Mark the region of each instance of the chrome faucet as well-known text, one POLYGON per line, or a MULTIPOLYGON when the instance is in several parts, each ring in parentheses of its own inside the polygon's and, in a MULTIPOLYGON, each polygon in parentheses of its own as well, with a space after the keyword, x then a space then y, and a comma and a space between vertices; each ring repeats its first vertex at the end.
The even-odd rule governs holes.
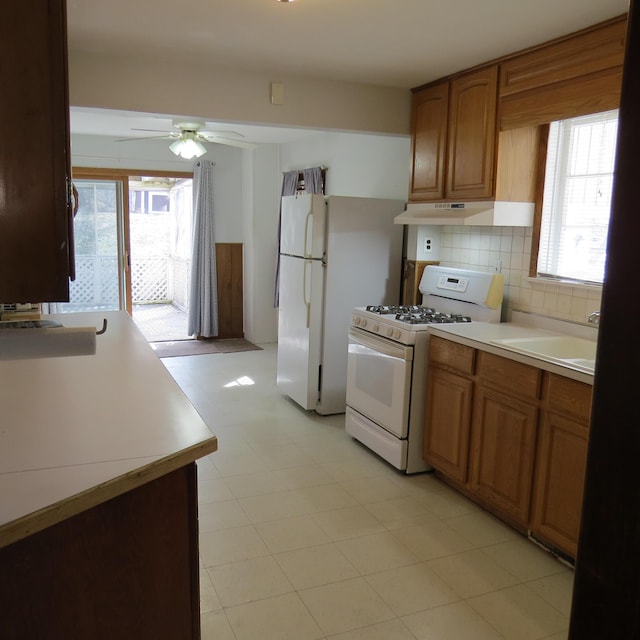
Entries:
POLYGON ((588 315, 587 320, 586 318, 587 323, 593 324, 594 325, 599 325, 600 319, 600 311, 594 311, 588 315))

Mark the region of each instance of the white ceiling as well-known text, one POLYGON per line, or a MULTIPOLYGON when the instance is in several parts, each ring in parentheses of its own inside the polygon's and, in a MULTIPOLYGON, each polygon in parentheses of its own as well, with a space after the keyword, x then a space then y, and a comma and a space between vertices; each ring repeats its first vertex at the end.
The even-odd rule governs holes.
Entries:
MULTIPOLYGON (((266 0, 67 0, 69 48, 76 51, 117 52, 158 58, 211 60, 212 64, 258 71, 381 85, 407 89, 471 66, 517 51, 619 15, 628 10, 628 0, 300 0, 286 3, 266 0)), ((159 121, 138 117, 138 121, 125 123, 128 114, 73 109, 72 114, 72 133, 107 133, 119 136, 131 135, 131 127, 147 128, 151 121, 156 129, 159 121)), ((239 131, 255 142, 277 142, 300 137, 300 130, 253 127, 239 131)), ((206 128, 225 129, 210 122, 206 128)), ((165 125, 170 128, 172 116, 167 116, 165 125)))

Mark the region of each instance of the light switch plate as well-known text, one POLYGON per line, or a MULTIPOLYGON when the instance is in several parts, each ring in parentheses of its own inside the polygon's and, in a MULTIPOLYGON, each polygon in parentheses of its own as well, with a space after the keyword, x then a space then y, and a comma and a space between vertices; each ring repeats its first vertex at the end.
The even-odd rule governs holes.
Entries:
POLYGON ((275 82, 271 84, 271 104, 276 105, 284 105, 284 84, 275 82))

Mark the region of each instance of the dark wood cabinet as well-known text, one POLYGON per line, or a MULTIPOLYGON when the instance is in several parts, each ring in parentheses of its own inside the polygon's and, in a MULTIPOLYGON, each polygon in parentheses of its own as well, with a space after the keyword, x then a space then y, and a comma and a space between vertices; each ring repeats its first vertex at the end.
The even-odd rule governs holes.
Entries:
POLYGON ((0 303, 66 301, 69 295, 69 278, 73 276, 73 249, 70 195, 70 160, 66 25, 66 8, 64 0, 23 0, 4 4, 0 30, 0 136, 2 143, 0 150, 0 303))
POLYGON ((3 611, 0 621, 0 636, 3 640, 44 639, 87 640, 156 640, 163 638, 174 640, 198 640, 200 636, 199 580, 196 464, 190 464, 158 478, 0 549, 0 595, 3 611))

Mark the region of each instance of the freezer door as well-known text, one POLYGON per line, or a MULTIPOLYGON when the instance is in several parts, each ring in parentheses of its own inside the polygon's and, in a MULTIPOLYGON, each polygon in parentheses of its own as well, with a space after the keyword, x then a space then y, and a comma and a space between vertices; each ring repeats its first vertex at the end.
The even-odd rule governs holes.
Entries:
POLYGON ((319 394, 320 363, 322 336, 322 320, 324 269, 321 261, 305 259, 282 255, 280 267, 280 288, 278 334, 277 385, 280 391, 290 397, 306 410, 315 410, 319 394))
POLYGON ((281 221, 280 253, 308 258, 322 259, 325 249, 325 232, 326 210, 325 198, 321 195, 304 194, 299 196, 286 196, 282 198, 281 221))

